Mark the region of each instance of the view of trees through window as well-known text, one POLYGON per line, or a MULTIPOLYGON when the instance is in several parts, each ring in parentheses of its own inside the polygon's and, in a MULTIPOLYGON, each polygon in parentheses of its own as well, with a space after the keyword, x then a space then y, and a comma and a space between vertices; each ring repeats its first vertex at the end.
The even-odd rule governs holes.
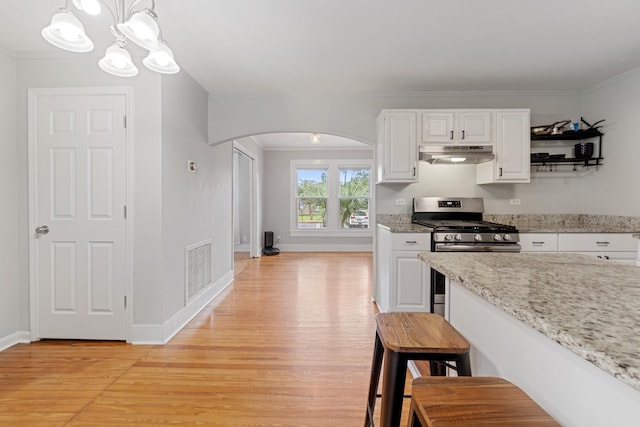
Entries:
POLYGON ((326 214, 328 187, 327 182, 327 169, 298 169, 297 186, 297 223, 299 229, 319 228, 322 229, 326 228, 326 214))
POLYGON ((298 229, 327 229, 327 210, 330 188, 337 189, 338 194, 332 196, 330 205, 331 209, 338 209, 337 216, 339 223, 338 227, 334 224, 331 228, 369 228, 370 178, 370 168, 340 168, 336 169, 318 168, 297 168, 297 177, 296 206, 297 218, 296 223, 298 229), (331 188, 329 181, 334 182, 331 188), (332 173, 338 176, 328 176, 332 173))
POLYGON ((340 178, 339 192, 340 208, 339 216, 341 228, 351 228, 355 227, 362 228, 369 228, 369 169, 354 169, 340 168, 339 172, 340 178))

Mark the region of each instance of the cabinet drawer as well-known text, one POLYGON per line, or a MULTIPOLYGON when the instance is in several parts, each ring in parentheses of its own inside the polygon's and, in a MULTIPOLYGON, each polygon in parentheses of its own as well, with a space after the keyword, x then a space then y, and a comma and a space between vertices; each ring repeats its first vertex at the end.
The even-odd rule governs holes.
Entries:
POLYGON ((602 252, 607 251, 630 252, 637 251, 638 239, 634 239, 631 234, 621 233, 561 233, 559 236, 558 246, 560 252, 586 252, 595 251, 602 252))
POLYGON ((592 252, 574 252, 579 254, 586 255, 599 258, 605 260, 609 260, 622 263, 631 265, 635 264, 636 256, 636 252, 622 252, 612 251, 600 252, 594 251, 592 252))
POLYGON ((522 252, 558 252, 558 235, 555 233, 520 233, 519 236, 522 252))
POLYGON ((396 250, 404 251, 408 250, 417 251, 430 251, 430 233, 392 233, 391 251, 398 251, 396 250))

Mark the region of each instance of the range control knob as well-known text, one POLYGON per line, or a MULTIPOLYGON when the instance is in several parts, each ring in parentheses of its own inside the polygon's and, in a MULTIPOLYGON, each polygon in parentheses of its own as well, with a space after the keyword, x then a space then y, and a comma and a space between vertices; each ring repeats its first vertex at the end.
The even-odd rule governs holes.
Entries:
POLYGON ((500 241, 502 240, 502 236, 498 234, 494 234, 493 239, 495 241, 500 241))
POLYGON ((509 234, 504 234, 503 239, 505 241, 511 241, 512 239, 511 235, 509 234))
POLYGON ((462 239, 462 235, 460 234, 456 234, 455 236, 455 240, 457 241, 461 241, 462 239))
POLYGON ((444 236, 444 240, 446 241, 450 241, 452 240, 452 236, 451 234, 447 234, 444 236))
POLYGON ((477 241, 482 241, 482 236, 479 234, 475 234, 474 236, 474 240, 477 241))

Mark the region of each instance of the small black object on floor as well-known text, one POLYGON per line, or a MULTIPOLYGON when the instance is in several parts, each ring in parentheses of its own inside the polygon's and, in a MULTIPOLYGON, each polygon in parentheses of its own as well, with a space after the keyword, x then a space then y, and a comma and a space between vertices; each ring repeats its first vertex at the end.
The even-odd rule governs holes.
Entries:
POLYGON ((263 254, 269 256, 278 255, 280 252, 279 248, 273 247, 273 234, 275 234, 271 231, 265 231, 264 236, 264 243, 263 254))

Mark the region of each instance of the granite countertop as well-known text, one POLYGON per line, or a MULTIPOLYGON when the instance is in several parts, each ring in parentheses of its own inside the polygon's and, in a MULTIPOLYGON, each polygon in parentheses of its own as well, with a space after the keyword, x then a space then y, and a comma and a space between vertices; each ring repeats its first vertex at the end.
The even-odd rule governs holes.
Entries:
MULTIPOLYGON (((640 239, 640 217, 601 215, 569 214, 483 214, 483 220, 514 226, 522 233, 634 233, 634 237, 640 239)), ((394 232, 431 232, 431 229, 427 229, 411 226, 411 215, 405 214, 378 214, 376 223, 394 232)))
POLYGON ((377 225, 385 228, 389 230, 394 233, 431 233, 433 230, 433 228, 423 226, 410 223, 388 221, 378 221, 377 225))
POLYGON ((509 314, 634 388, 640 391, 640 268, 597 259, 579 254, 558 254, 450 253, 425 252, 419 254, 419 258, 432 267, 509 314))

